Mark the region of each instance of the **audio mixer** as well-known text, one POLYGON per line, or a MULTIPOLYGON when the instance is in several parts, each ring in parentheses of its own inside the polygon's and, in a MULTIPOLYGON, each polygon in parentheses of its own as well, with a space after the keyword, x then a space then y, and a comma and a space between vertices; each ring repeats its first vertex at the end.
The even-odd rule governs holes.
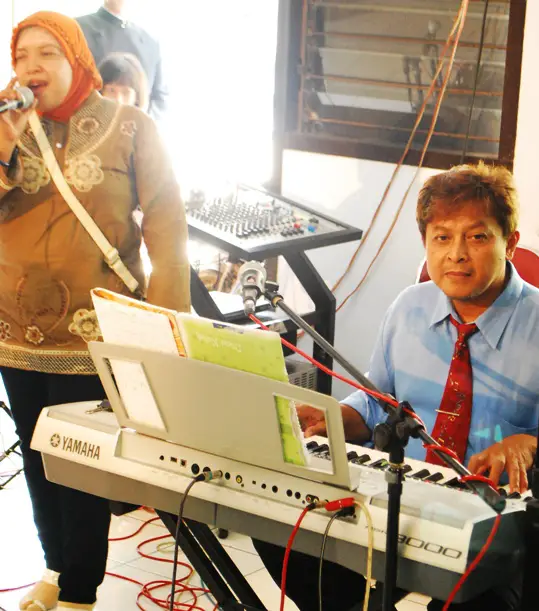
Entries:
POLYGON ((236 257, 262 260, 270 257, 361 239, 362 231, 333 219, 291 200, 254 187, 239 185, 233 191, 222 196, 207 198, 199 192, 187 202, 187 217, 191 233, 195 237, 200 237, 236 257))

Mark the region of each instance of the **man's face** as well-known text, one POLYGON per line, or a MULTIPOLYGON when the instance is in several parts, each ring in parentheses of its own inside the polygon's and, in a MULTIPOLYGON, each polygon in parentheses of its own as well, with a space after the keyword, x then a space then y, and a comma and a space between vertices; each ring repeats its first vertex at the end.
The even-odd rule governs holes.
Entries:
POLYGON ((487 214, 486 207, 482 202, 470 201, 458 206, 445 205, 440 203, 433 219, 427 224, 425 240, 427 266, 430 277, 441 290, 453 301, 477 301, 487 306, 494 301, 503 288, 505 280, 506 260, 511 260, 519 238, 519 232, 515 232, 505 239, 501 228, 495 218, 487 214))
POLYGON ((18 38, 15 53, 15 70, 19 83, 23 86, 29 87, 33 92, 38 103, 38 109, 43 112, 51 111, 59 106, 65 99, 71 87, 73 76, 72 69, 59 43, 53 35, 43 28, 37 27, 30 27, 22 30, 18 38))

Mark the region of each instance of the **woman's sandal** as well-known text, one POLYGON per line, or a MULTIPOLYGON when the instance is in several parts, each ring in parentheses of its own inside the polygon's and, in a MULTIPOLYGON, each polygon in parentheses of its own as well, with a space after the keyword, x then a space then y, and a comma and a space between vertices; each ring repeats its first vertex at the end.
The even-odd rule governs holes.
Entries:
POLYGON ((19 606, 22 611, 49 611, 55 608, 57 604, 60 590, 58 586, 45 581, 39 581, 20 602, 19 606))

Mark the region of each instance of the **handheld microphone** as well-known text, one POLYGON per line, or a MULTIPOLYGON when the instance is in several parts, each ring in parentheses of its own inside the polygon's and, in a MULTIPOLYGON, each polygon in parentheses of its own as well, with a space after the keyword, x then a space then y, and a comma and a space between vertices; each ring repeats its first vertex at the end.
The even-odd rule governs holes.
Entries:
POLYGON ((19 94, 19 99, 14 100, 4 101, 0 106, 0 113, 2 113, 11 110, 15 110, 20 109, 25 110, 31 107, 34 101, 34 95, 31 89, 24 87, 18 87, 14 89, 19 94))
POLYGON ((254 261, 243 263, 238 272, 242 292, 244 309, 245 314, 254 314, 256 302, 264 290, 267 274, 263 265, 260 262, 254 261))

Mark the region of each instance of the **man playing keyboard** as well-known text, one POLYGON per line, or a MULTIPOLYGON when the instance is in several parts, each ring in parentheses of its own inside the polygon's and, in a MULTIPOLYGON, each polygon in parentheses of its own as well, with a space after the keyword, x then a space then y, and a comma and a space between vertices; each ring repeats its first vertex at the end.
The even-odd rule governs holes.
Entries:
MULTIPOLYGON (((399 401, 409 401, 435 439, 455 452, 473 473, 488 475, 495 484, 509 482, 511 491, 522 492, 528 488, 527 473, 535 457, 539 404, 539 290, 522 281, 511 262, 518 240, 518 200, 512 177, 507 169, 479 164, 475 166, 459 166, 429 178, 421 189, 417 205, 417 222, 426 251, 427 269, 432 281, 409 287, 398 296, 381 323, 369 370, 369 378, 381 391, 392 395, 399 401)), ((372 447, 372 430, 387 417, 376 401, 359 390, 341 402, 346 440, 372 447)), ((360 575, 328 561, 324 566, 324 611, 346 611, 361 602, 363 594, 360 575)), ((288 566, 287 594, 302 611, 318 609, 317 587, 318 559, 293 551, 288 566)), ((519 608, 520 582, 511 586, 485 592, 475 600, 450 606, 452 611, 512 611, 519 608)), ((257 540, 254 545, 275 581, 280 584, 283 549, 257 540)), ((297 410, 306 436, 326 435, 323 413, 304 405, 297 410)), ((413 439, 406 448, 406 457, 443 465, 433 453, 424 451, 421 440, 413 439)), ((444 603, 433 599, 428 606, 428 611, 440 611, 444 603)))

